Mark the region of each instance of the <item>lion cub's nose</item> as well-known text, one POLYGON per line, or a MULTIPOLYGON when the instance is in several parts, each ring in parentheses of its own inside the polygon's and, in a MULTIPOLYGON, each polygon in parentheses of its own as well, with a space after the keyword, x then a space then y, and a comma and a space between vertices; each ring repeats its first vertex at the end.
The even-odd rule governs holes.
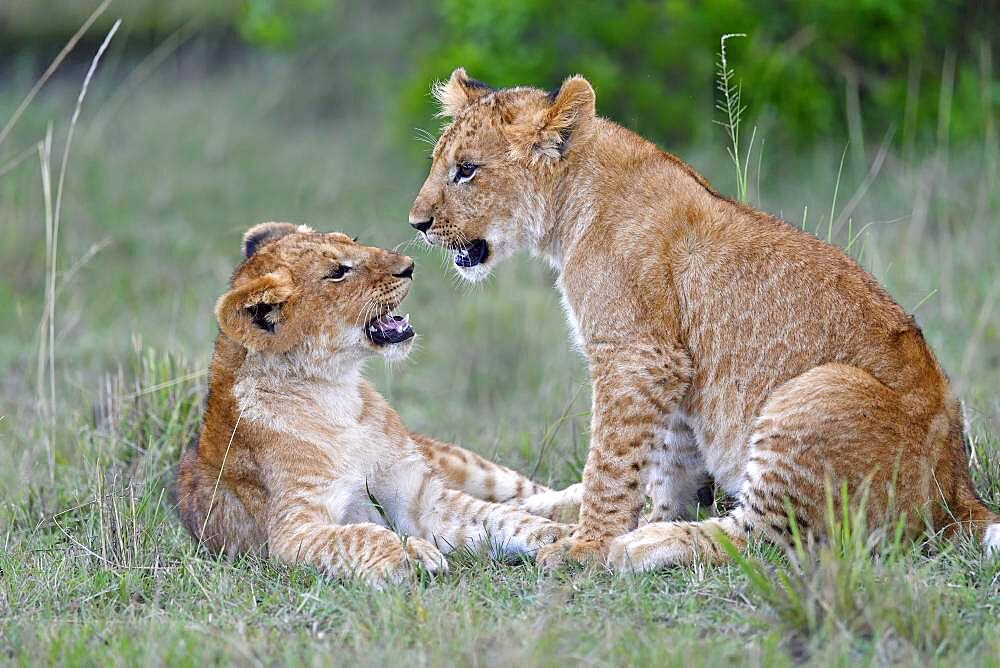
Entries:
POLYGON ((403 278, 412 279, 415 263, 411 261, 405 268, 398 272, 393 274, 394 277, 399 278, 403 278))

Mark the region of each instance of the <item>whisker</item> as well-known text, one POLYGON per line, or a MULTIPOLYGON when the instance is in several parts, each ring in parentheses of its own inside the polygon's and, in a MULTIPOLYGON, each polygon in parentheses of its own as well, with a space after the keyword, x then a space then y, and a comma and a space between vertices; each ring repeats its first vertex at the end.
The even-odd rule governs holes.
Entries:
POLYGON ((432 146, 437 143, 438 138, 430 132, 423 128, 417 127, 413 129, 417 140, 432 146))
POLYGON ((358 313, 358 314, 354 323, 354 327, 360 327, 364 313, 364 311, 367 306, 367 301, 358 313))
POLYGON ((356 327, 364 328, 369 319, 368 316, 369 311, 373 308, 374 304, 373 298, 369 297, 359 314, 358 320, 355 324, 356 327))
POLYGON ((418 236, 414 236, 414 237, 399 243, 393 250, 396 252, 401 252, 409 249, 415 246, 418 242, 420 240, 418 236))
MULTIPOLYGON (((450 266, 453 262, 453 259, 450 252, 444 248, 439 248, 438 258, 440 258, 441 266, 442 270, 447 271, 449 270, 450 266)), ((450 272, 454 276, 454 272, 450 272)))

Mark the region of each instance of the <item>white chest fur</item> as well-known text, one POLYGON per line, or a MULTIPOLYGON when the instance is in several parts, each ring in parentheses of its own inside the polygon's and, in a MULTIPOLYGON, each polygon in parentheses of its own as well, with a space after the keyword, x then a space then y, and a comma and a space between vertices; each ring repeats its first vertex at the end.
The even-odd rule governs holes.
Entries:
POLYGON ((371 394, 363 392, 361 370, 341 370, 334 380, 299 375, 262 373, 267 361, 247 357, 232 390, 244 422, 251 422, 284 435, 308 449, 311 467, 301 482, 321 491, 315 498, 334 522, 340 524, 363 522, 385 523, 370 496, 385 506, 401 506, 397 498, 401 485, 400 461, 406 461, 416 470, 423 471, 417 449, 406 436, 402 443, 371 416, 362 421, 366 400, 371 401, 371 394))
POLYGON ((584 342, 580 331, 579 322, 573 309, 567 298, 562 281, 561 275, 557 280, 556 285, 560 295, 561 304, 570 333, 571 344, 580 352, 584 354, 584 342))
POLYGON ((277 365, 268 357, 249 354, 237 374, 233 390, 243 420, 256 422, 273 431, 286 433, 295 438, 322 444, 330 438, 332 430, 337 430, 356 424, 363 408, 363 400, 360 387, 361 369, 350 369, 333 380, 323 378, 275 373, 272 367, 277 365))

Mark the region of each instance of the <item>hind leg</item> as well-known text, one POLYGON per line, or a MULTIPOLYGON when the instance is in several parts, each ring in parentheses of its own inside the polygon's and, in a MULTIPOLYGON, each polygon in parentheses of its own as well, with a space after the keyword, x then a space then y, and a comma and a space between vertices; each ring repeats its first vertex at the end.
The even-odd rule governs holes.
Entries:
POLYGON ((509 468, 496 463, 462 447, 416 434, 410 436, 417 445, 428 464, 439 476, 448 488, 464 492, 476 498, 493 502, 513 502, 536 495, 553 492, 549 488, 535 483, 525 476, 509 468))
POLYGON ((901 393, 890 388, 864 370, 849 365, 829 364, 816 367, 784 384, 769 398, 754 425, 747 468, 745 509, 750 524, 759 525, 766 536, 780 544, 789 540, 788 512, 783 512, 783 520, 773 521, 774 511, 789 505, 801 530, 822 538, 831 508, 839 517, 843 511, 841 489, 846 490, 850 510, 860 512, 870 531, 892 527, 902 519, 905 532, 911 538, 927 527, 940 528, 947 524, 948 506, 954 504, 960 481, 955 476, 956 463, 965 464, 961 441, 962 422, 956 409, 938 389, 916 388, 901 393))
POLYGON ((417 453, 401 458, 369 481, 368 494, 375 498, 393 528, 404 535, 417 537, 432 543, 444 554, 463 549, 479 550, 484 548, 494 555, 512 556, 522 554, 531 555, 540 548, 568 535, 570 527, 519 510, 509 505, 486 501, 459 490, 449 489, 438 473, 417 453))
POLYGON ((640 527, 611 541, 607 561, 610 568, 622 572, 642 572, 673 565, 689 565, 700 559, 712 563, 722 563, 728 559, 719 535, 723 535, 738 549, 742 549, 746 543, 749 531, 744 519, 742 509, 738 508, 729 515, 698 522, 655 522, 640 527))
POLYGON ((531 514, 562 522, 576 522, 582 495, 582 485, 578 483, 561 490, 554 490, 536 483, 518 472, 496 463, 460 446, 440 441, 416 434, 411 435, 428 464, 449 489, 463 492, 481 500, 506 504, 531 514))
POLYGON ((804 535, 822 536, 826 525, 828 501, 839 515, 839 488, 845 484, 852 507, 863 507, 869 527, 885 526, 904 516, 908 535, 921 530, 926 521, 940 527, 943 517, 942 501, 950 498, 951 462, 947 457, 952 426, 946 413, 922 410, 921 396, 902 397, 860 368, 837 364, 818 366, 779 387, 765 404, 750 437, 739 508, 727 517, 701 522, 664 522, 649 524, 612 541, 608 563, 619 570, 645 570, 675 564, 689 564, 701 555, 714 562, 726 559, 717 537, 720 530, 738 547, 749 533, 756 533, 785 548, 790 548, 792 519, 804 535))

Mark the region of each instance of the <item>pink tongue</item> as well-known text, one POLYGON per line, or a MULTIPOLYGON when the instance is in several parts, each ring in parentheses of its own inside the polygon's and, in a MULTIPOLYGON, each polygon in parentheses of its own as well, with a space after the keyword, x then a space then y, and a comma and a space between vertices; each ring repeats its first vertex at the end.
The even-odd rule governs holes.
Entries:
POLYGON ((379 318, 375 322, 376 326, 383 331, 390 330, 400 333, 404 332, 408 325, 407 320, 403 318, 397 319, 390 313, 379 318))

